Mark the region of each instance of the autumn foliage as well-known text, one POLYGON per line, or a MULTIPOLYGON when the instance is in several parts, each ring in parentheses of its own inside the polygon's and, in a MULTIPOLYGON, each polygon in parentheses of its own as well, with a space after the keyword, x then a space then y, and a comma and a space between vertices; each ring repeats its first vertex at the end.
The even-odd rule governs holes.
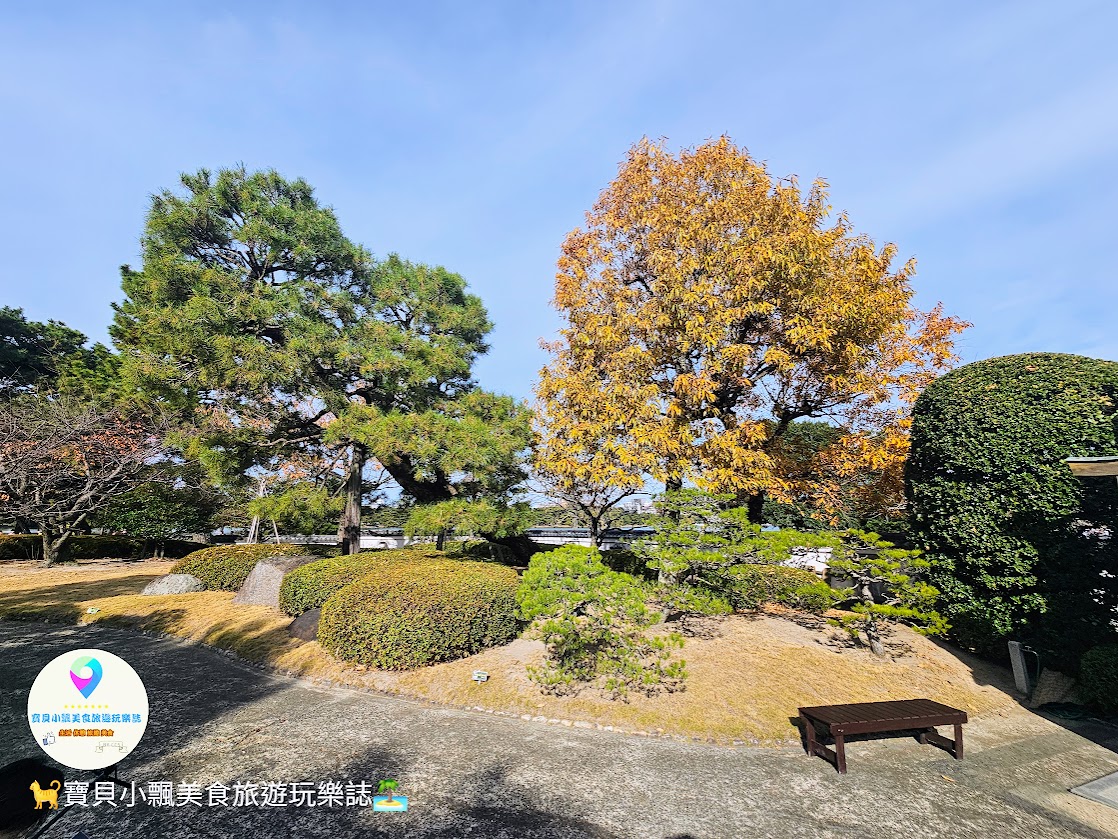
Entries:
POLYGON ((618 175, 562 247, 554 302, 567 322, 539 381, 540 467, 573 482, 594 479, 632 488, 647 475, 672 487, 689 480, 706 489, 757 499, 765 495, 781 500, 808 494, 823 508, 831 506, 867 471, 898 476, 908 448, 909 408, 923 387, 954 362, 953 337, 967 325, 936 308, 924 313, 912 307, 914 262, 894 267, 896 248, 855 233, 845 214, 832 218, 823 180, 802 192, 794 179, 776 180, 744 150, 723 137, 677 155, 646 139, 632 148, 618 175), (802 485, 784 464, 779 442, 792 423, 802 418, 824 418, 842 431, 820 455, 814 481, 802 485))

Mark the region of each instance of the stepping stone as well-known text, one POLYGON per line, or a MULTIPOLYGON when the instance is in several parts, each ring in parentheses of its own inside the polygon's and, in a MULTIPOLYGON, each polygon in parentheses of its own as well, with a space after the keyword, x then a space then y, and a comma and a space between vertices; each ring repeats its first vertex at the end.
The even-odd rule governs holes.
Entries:
POLYGON ((310 555, 305 556, 291 556, 273 557, 258 561, 232 602, 240 604, 264 605, 279 609, 279 592, 284 576, 291 571, 307 563, 318 561, 321 557, 310 555))
POLYGON ((157 595, 180 594, 201 591, 205 591, 205 585, 201 580, 191 574, 169 574, 152 581, 142 590, 141 595, 157 595))

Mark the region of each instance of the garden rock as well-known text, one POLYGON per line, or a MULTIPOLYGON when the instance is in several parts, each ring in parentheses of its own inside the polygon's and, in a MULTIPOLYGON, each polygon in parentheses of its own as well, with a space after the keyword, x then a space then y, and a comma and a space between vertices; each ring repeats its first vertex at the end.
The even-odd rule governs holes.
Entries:
POLYGON ((321 607, 317 607, 302 614, 293 620, 289 627, 289 632, 292 637, 307 641, 317 640, 319 622, 321 615, 321 607))
POLYGON ((206 587, 201 580, 191 574, 169 574, 152 581, 142 590, 141 595, 158 595, 179 594, 203 591, 206 587))
POLYGON ((318 561, 321 557, 307 555, 303 556, 281 556, 264 559, 257 563, 232 601, 239 604, 266 605, 278 609, 280 588, 285 575, 296 568, 308 563, 318 561))

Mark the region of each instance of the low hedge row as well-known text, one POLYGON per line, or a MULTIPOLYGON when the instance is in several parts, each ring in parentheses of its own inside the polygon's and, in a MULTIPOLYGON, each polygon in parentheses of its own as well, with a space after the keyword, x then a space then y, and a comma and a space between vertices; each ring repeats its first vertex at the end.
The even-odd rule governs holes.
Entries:
POLYGON ((172 567, 171 573, 193 575, 203 582, 207 589, 235 591, 239 590, 255 565, 261 560, 277 556, 306 555, 306 546, 283 544, 238 544, 217 546, 195 551, 182 559, 172 567))
POLYGON ((287 615, 298 616, 309 610, 323 605, 334 593, 379 567, 394 562, 420 562, 428 560, 445 558, 444 554, 431 548, 412 547, 403 549, 366 551, 353 555, 333 557, 306 564, 288 573, 283 580, 280 592, 280 607, 287 615))
MULTIPOLYGON (((198 543, 184 540, 155 540, 129 536, 105 535, 79 535, 70 538, 66 544, 70 559, 126 559, 150 557, 159 553, 168 558, 183 557, 198 549, 198 543)), ((0 560, 32 560, 42 558, 42 539, 38 534, 0 534, 0 560)))
POLYGON ((779 565, 751 564, 740 564, 723 571, 716 585, 727 597, 735 610, 753 610, 770 603, 811 612, 821 612, 831 607, 838 599, 834 590, 810 571, 779 565))
POLYGON ((383 669, 402 670, 463 657, 516 638, 519 628, 516 609, 517 574, 513 569, 493 563, 431 559, 419 562, 389 562, 336 592, 324 602, 318 630, 318 643, 339 658, 383 669))

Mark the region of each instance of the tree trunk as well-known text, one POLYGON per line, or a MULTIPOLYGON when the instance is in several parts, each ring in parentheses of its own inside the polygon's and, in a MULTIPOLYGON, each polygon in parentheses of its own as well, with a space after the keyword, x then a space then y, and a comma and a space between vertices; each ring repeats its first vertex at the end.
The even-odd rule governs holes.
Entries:
POLYGON ((439 531, 436 537, 436 550, 440 551, 444 550, 446 542, 447 531, 444 529, 439 531))
POLYGON ((57 535, 52 533, 49 529, 40 527, 42 541, 44 565, 49 566, 68 558, 68 545, 71 533, 67 532, 57 535))
POLYGON ((878 632, 876 625, 872 623, 867 623, 865 629, 868 642, 872 653, 879 657, 885 657, 886 653, 883 642, 878 632))
POLYGON ((761 525, 765 523, 763 511, 765 498, 764 490, 761 490, 749 496, 747 500, 747 512, 750 523, 756 525, 761 525))
MULTIPOLYGON (((249 531, 246 538, 246 542, 250 544, 258 544, 260 540, 261 517, 258 515, 254 515, 251 521, 249 531)), ((264 478, 259 479, 257 498, 264 498, 266 489, 264 478)))
POLYGON ((361 523, 361 504, 363 496, 363 471, 367 456, 367 449, 359 444, 353 444, 351 451, 345 489, 346 500, 341 523, 341 551, 343 555, 359 553, 360 549, 361 523))

